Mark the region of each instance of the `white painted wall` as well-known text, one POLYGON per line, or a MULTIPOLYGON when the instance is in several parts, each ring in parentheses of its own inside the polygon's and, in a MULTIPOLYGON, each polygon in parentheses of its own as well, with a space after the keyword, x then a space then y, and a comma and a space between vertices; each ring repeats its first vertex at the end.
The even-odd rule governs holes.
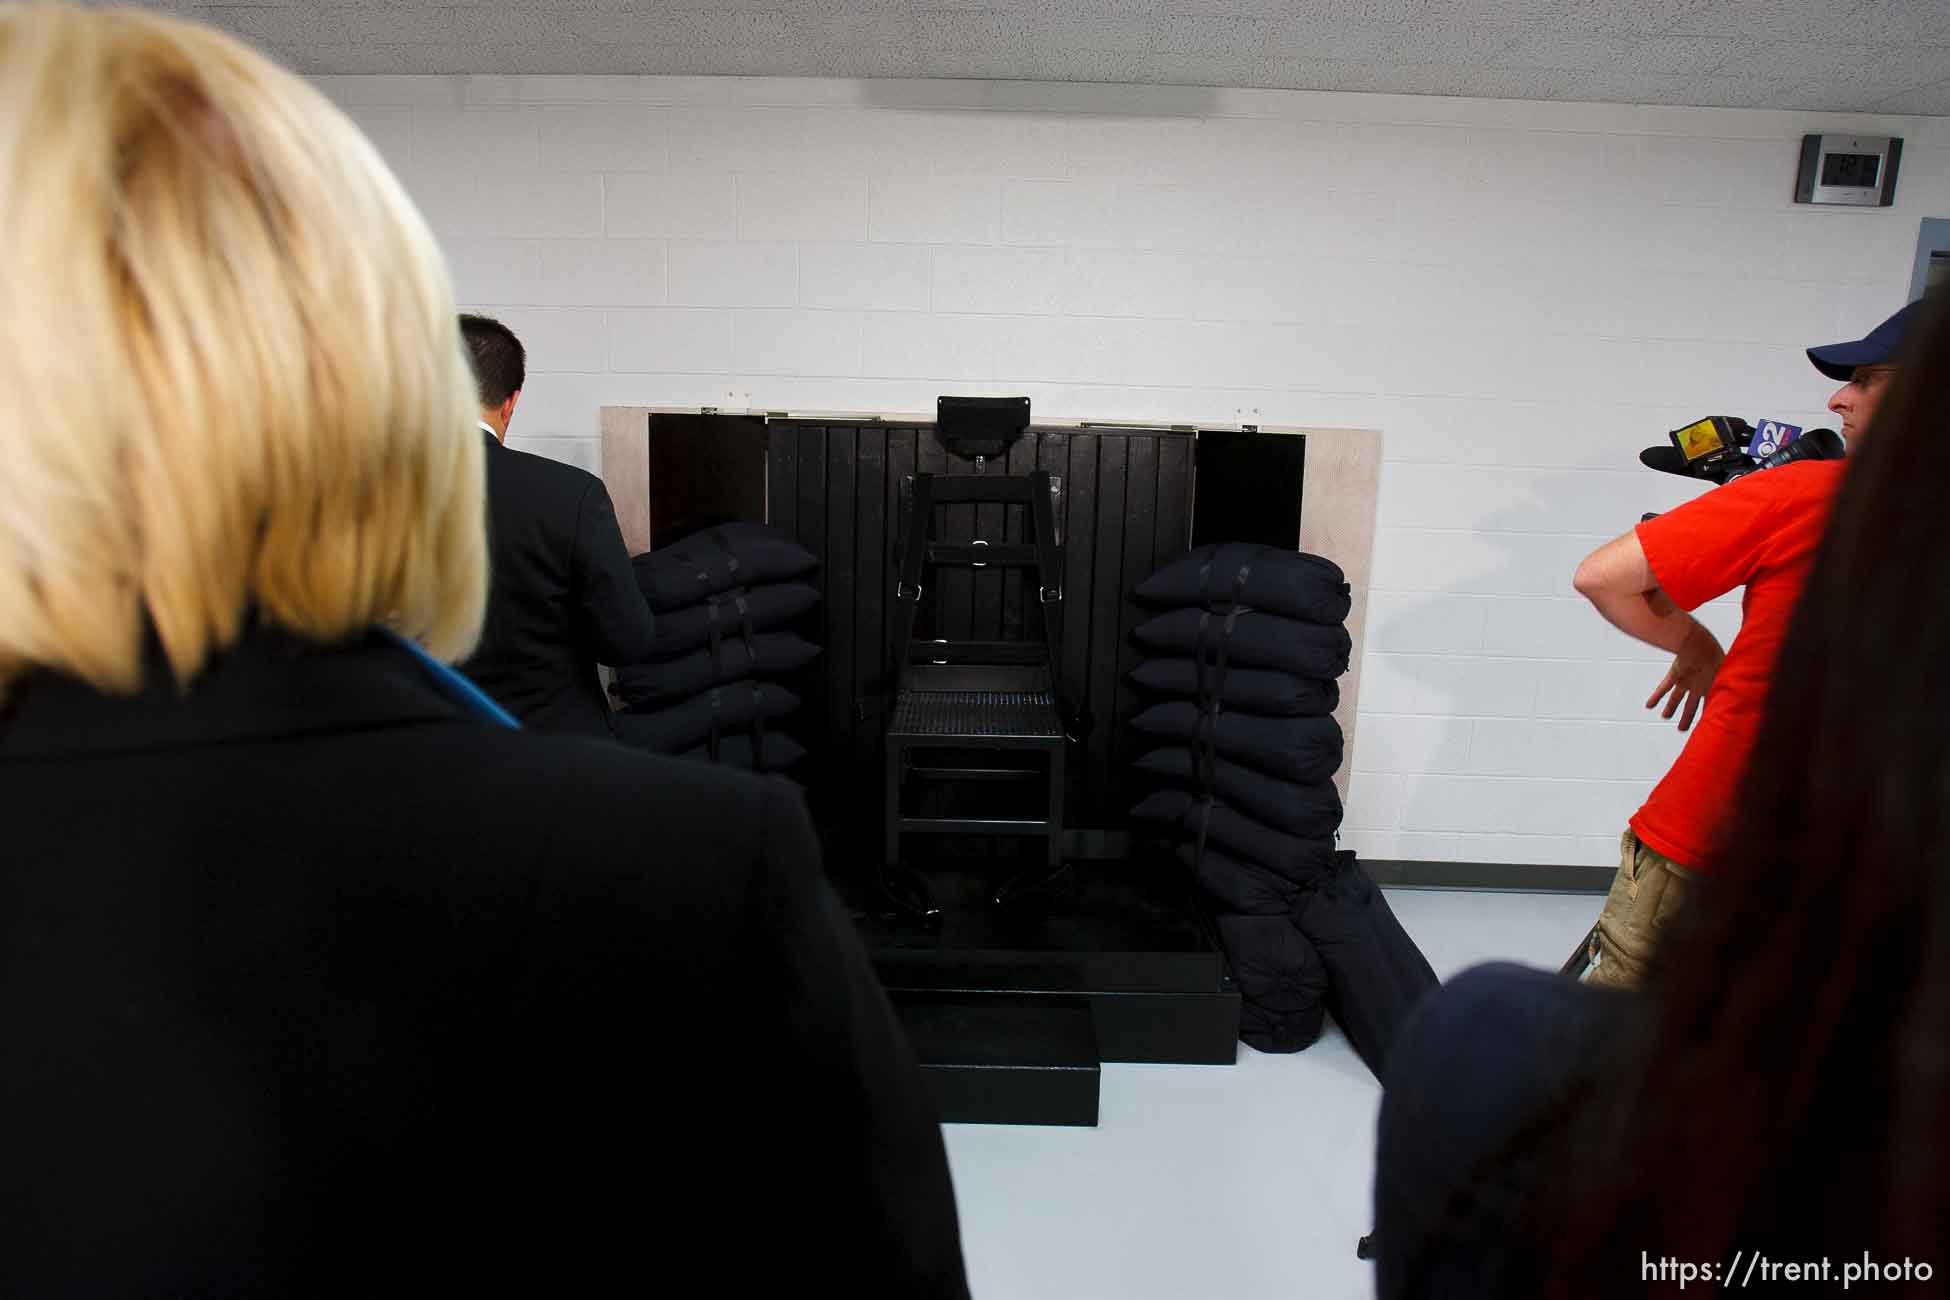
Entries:
MULTIPOLYGON (((1903 302, 1920 216, 1950 216, 1950 120, 1317 93, 1007 83, 489 76, 318 78, 395 164, 449 252, 461 301, 504 318, 528 343, 531 379, 515 423, 515 444, 596 469, 597 407, 610 403, 928 412, 939 392, 1028 393, 1041 416, 1365 426, 1384 430, 1386 455, 1348 843, 1370 857, 1610 863, 1623 822, 1678 750, 1679 737, 1639 708, 1661 671, 1657 657, 1604 626, 1568 586, 1578 556, 1639 518, 1692 495, 1688 484, 1637 468, 1636 452, 1687 419, 1713 412, 1823 423, 1829 389, 1799 350, 1862 333, 1903 302), (1898 205, 1875 211, 1813 210, 1790 203, 1800 134, 1842 128, 1906 137, 1898 205)), ((1706 617, 1724 635, 1738 625, 1738 607, 1722 601, 1706 617)))

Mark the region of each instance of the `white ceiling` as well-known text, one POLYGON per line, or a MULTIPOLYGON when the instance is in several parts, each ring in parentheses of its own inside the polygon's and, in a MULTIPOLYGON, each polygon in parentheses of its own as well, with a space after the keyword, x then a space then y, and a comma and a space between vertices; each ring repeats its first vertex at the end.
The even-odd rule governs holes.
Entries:
POLYGON ((467 4, 420 0, 232 4, 142 0, 150 6, 191 14, 238 34, 307 73, 551 73, 973 78, 1279 88, 1950 115, 1950 0, 512 0, 467 4))

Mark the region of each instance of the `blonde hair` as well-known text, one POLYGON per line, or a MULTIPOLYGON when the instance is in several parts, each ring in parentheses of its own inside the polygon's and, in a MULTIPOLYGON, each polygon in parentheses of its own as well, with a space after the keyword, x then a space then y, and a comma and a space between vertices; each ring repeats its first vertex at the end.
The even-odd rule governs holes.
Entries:
POLYGON ((251 617, 319 643, 342 641, 375 624, 389 625, 447 659, 465 655, 477 638, 487 591, 481 440, 448 277, 433 238, 394 177, 359 131, 315 90, 229 38, 200 26, 136 12, 0 6, 0 700, 32 668, 53 669, 118 692, 139 687, 150 629, 179 683, 236 640, 251 617))

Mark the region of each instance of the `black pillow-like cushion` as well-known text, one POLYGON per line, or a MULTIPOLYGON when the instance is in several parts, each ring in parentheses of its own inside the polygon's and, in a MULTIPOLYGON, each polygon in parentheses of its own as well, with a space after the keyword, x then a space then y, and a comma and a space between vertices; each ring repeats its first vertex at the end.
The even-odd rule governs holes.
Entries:
POLYGON ((633 559, 638 585, 652 609, 660 614, 696 604, 708 596, 740 587, 752 587, 799 578, 818 568, 818 557, 785 532, 760 523, 730 523, 710 528, 633 559))
POLYGON ((1214 735, 1217 754, 1295 783, 1314 783, 1330 780, 1341 764, 1343 739, 1338 724, 1331 716, 1307 718, 1268 718, 1239 713, 1202 714, 1192 702, 1174 701, 1155 705, 1135 715, 1130 724, 1136 731, 1197 748, 1208 733, 1214 735))
POLYGON ((725 737, 720 741, 716 760, 712 760, 707 745, 686 752, 678 757, 705 762, 715 761, 719 765, 747 771, 776 772, 792 767, 807 756, 805 748, 784 734, 769 732, 764 737, 762 751, 763 765, 755 765, 753 739, 748 735, 725 737))
POLYGON ((1236 667, 1229 663, 1222 679, 1209 656, 1203 667, 1191 658, 1160 657, 1146 660, 1130 673, 1131 681, 1150 692, 1179 699, 1197 699, 1217 685, 1217 698, 1226 706, 1268 716, 1314 716, 1333 712, 1339 701, 1339 687, 1334 681, 1305 677, 1282 671, 1236 667))
POLYGON ((1300 900, 1302 886, 1262 867, 1232 857, 1208 844, 1201 855, 1192 844, 1181 844, 1175 851, 1180 861, 1193 871, 1195 881, 1219 912, 1246 915, 1291 917, 1300 900))
POLYGON ((755 719, 774 720, 789 715, 801 705, 798 697, 778 684, 746 680, 715 687, 680 704, 654 711, 630 709, 612 715, 611 721, 618 738, 633 746, 665 754, 683 753, 708 740, 714 722, 722 736, 748 730, 755 719))
POLYGON ((1218 800, 1208 803, 1192 793, 1179 790, 1159 790, 1150 795, 1130 811, 1134 819, 1175 830, 1186 838, 1194 838, 1203 823, 1208 845, 1215 844, 1230 854, 1300 883, 1316 879, 1330 870, 1335 849, 1332 838, 1310 839, 1288 835, 1260 824, 1218 800))
POLYGON ((1324 1024, 1324 1004, 1293 1012, 1282 1013, 1271 1011, 1255 1003, 1241 1000, 1240 1039, 1258 1051, 1273 1054, 1290 1054, 1304 1050, 1318 1040, 1324 1024))
POLYGON ((1309 623, 1278 615, 1254 612, 1237 614, 1228 633, 1228 615, 1194 609, 1178 609, 1140 624, 1133 634, 1138 643, 1155 654, 1198 658, 1215 665, 1221 645, 1225 646, 1227 666, 1276 669, 1316 679, 1335 679, 1348 669, 1352 641, 1344 625, 1309 623))
POLYGON ((1292 920, 1316 951, 1330 977, 1329 1008, 1364 1061, 1379 1079, 1395 1036, 1418 1001, 1439 984, 1435 972, 1351 852, 1337 852, 1327 885, 1300 893, 1292 920))
POLYGON ((750 677, 778 678, 801 669, 819 655, 819 648, 789 632, 756 635, 749 644, 741 637, 721 641, 715 659, 709 646, 678 658, 618 668, 610 693, 627 705, 660 707, 681 702, 712 687, 750 677))
POLYGON ((821 596, 817 588, 805 583, 775 583, 740 591, 734 590, 707 597, 700 603, 656 616, 652 658, 669 659, 707 645, 714 631, 722 638, 741 636, 747 622, 754 632, 776 631, 817 604, 821 596))
MULTIPOLYGON (((1301 837, 1329 838, 1338 832, 1344 813, 1338 792, 1330 780, 1299 784, 1266 775, 1220 757, 1213 764, 1213 792, 1240 811, 1273 828, 1301 837)), ((1136 761, 1134 769, 1180 789, 1199 790, 1197 754, 1188 748, 1168 747, 1151 751, 1136 761)))
POLYGON ((1313 948, 1286 917, 1222 915, 1215 918, 1221 941, 1243 1000, 1241 1037, 1257 1050, 1292 1053, 1309 1045, 1318 1037, 1326 1007, 1327 971, 1313 948))
POLYGON ((1158 607, 1211 607, 1222 602, 1238 603, 1291 618, 1322 624, 1343 623, 1351 607, 1350 589, 1339 566, 1321 556, 1247 543, 1221 543, 1201 547, 1160 569, 1136 588, 1136 598, 1158 607), (1243 588, 1237 583, 1241 567, 1250 565, 1243 588))

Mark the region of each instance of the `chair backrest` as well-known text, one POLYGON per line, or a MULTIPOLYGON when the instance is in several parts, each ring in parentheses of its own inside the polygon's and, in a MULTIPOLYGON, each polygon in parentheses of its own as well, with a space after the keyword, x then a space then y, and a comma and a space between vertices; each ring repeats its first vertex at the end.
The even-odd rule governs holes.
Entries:
POLYGON ((895 690, 906 684, 910 663, 999 665, 1034 670, 1042 681, 1059 681, 1063 555, 1055 521, 1060 482, 1044 470, 1024 475, 957 474, 953 475, 916 474, 904 485, 894 597, 897 611, 894 633, 895 690), (932 640, 918 643, 913 637, 918 608, 938 568, 949 566, 1019 568, 1033 575, 1026 583, 1041 631, 1041 639, 1014 641, 932 640), (937 505, 1020 506, 1024 511, 1024 540, 1019 543, 983 538, 940 542, 933 537, 933 515, 937 505))

